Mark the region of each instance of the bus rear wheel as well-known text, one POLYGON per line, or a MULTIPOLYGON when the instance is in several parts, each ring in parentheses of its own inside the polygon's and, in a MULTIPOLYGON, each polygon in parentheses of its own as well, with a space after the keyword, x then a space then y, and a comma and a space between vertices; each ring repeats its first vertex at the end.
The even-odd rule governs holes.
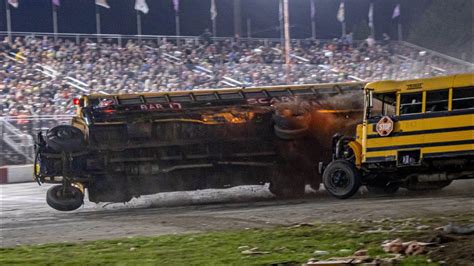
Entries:
POLYGON ((333 196, 340 199, 345 199, 350 197, 354 195, 358 190, 361 184, 361 178, 359 172, 353 164, 345 160, 337 160, 330 163, 326 168, 323 174, 323 182, 326 190, 333 196))

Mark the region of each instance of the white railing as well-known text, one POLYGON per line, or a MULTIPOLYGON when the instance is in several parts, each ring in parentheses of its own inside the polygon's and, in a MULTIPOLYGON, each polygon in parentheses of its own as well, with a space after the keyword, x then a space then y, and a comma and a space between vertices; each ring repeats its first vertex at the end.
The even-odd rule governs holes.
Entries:
POLYGON ((21 155, 29 162, 33 162, 33 153, 34 153, 33 149, 34 143, 33 138, 31 135, 23 133, 17 128, 10 123, 4 118, 0 118, 0 130, 1 140, 19 155, 21 155))
MULTIPOLYGON (((147 41, 145 40, 155 41, 159 43, 168 41, 195 42, 202 40, 202 36, 186 36, 164 35, 131 35, 109 34, 92 34, 70 33, 60 33, 56 34, 47 32, 11 32, 11 37, 40 37, 57 38, 72 39, 78 42, 85 39, 89 39, 102 40, 106 39, 115 40, 120 44, 125 44, 122 42, 129 40, 138 40, 147 41)), ((266 43, 270 42, 277 43, 281 42, 280 38, 254 38, 240 37, 239 40, 244 41, 261 41, 266 43)), ((236 39, 232 37, 211 37, 210 41, 233 41, 236 39)), ((0 36, 7 36, 10 34, 6 31, 0 31, 0 36)), ((306 39, 292 39, 293 42, 306 39)))
POLYGON ((41 131, 45 131, 55 126, 62 124, 69 124, 73 116, 74 115, 33 115, 29 116, 6 116, 0 117, 0 165, 4 159, 13 155, 16 160, 9 162, 14 164, 19 163, 23 164, 32 162, 34 158, 34 135, 41 131))
POLYGON ((454 57, 449 56, 445 54, 416 45, 405 41, 398 42, 403 45, 419 51, 425 51, 432 55, 436 56, 453 63, 462 65, 470 68, 471 70, 474 69, 474 64, 454 57))

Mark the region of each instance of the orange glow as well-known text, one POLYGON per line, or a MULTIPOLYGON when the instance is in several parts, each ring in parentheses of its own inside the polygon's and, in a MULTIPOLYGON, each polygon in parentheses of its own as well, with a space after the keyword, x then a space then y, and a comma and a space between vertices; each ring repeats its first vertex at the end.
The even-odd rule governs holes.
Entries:
POLYGON ((356 110, 333 110, 325 109, 327 110, 322 109, 324 110, 314 110, 315 112, 320 113, 346 113, 353 112, 356 110))
POLYGON ((236 113, 224 112, 222 113, 218 113, 210 115, 202 115, 202 121, 209 124, 231 123, 237 124, 244 123, 245 123, 253 119, 255 113, 251 112, 242 112, 236 113))

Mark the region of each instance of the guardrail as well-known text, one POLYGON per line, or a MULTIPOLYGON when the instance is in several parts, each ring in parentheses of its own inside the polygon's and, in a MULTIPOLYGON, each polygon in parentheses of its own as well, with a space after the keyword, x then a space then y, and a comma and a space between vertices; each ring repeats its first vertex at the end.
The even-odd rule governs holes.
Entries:
POLYGON ((474 69, 474 64, 457 58, 452 57, 442 53, 419 46, 415 44, 404 41, 399 42, 399 43, 406 46, 419 51, 425 51, 433 55, 444 59, 448 61, 466 66, 472 69, 474 69))
POLYGON ((22 156, 29 162, 33 162, 33 148, 34 142, 32 136, 28 134, 23 132, 17 128, 4 118, 0 118, 0 131, 1 141, 18 154, 22 156))
MULTIPOLYGON (((165 35, 131 35, 109 34, 93 34, 71 33, 59 33, 57 34, 45 32, 14 32, 0 31, 0 36, 9 36, 10 33, 12 37, 46 37, 53 38, 74 39, 77 43, 84 39, 90 39, 101 40, 105 39, 116 40, 120 44, 128 40, 138 40, 145 41, 147 40, 156 41, 160 43, 164 41, 170 41, 174 42, 179 41, 184 42, 186 41, 197 42, 205 39, 200 36, 187 36, 165 35)), ((264 42, 281 43, 281 38, 257 38, 239 37, 238 41, 257 42, 264 42)), ((214 41, 236 41, 237 39, 233 37, 210 37, 209 40, 214 41)), ((292 39, 292 42, 296 42, 306 40, 312 40, 310 39, 292 39)), ((317 40, 325 42, 329 40, 317 40)))
POLYGON ((4 166, 0 166, 0 184, 22 183, 25 182, 32 182, 34 181, 33 176, 33 171, 34 167, 33 164, 29 164, 25 165, 4 166))
MULTIPOLYGON (((159 44, 167 42, 173 42, 178 44, 190 42, 191 43, 198 43, 208 39, 201 36, 187 36, 165 35, 131 35, 109 34, 93 34, 71 33, 60 33, 56 34, 47 32, 14 32, 0 31, 0 36, 7 37, 10 35, 14 38, 17 37, 45 37, 53 39, 59 38, 73 40, 77 43, 81 43, 81 40, 88 39, 100 41, 107 40, 114 40, 121 46, 129 40, 144 41, 151 41, 159 44)), ((209 40, 213 42, 218 41, 226 41, 234 43, 242 42, 253 43, 260 43, 266 46, 271 43, 278 43, 282 44, 282 40, 279 38, 265 38, 243 37, 236 38, 234 37, 210 37, 209 40)), ((315 39, 309 38, 301 39, 293 38, 289 41, 293 44, 304 42, 322 43, 333 42, 335 39, 315 39)), ((354 40, 353 45, 361 45, 366 40, 354 40)))
MULTIPOLYGON (((165 35, 132 35, 110 34, 94 34, 72 33, 57 33, 57 34, 46 32, 14 32, 0 31, 0 35, 5 37, 10 35, 13 37, 43 37, 74 39, 77 43, 82 39, 97 39, 95 40, 109 39, 116 40, 121 45, 123 40, 151 40, 160 43, 164 41, 185 41, 198 42, 204 39, 202 36, 187 36, 165 35)), ((472 63, 437 52, 405 41, 392 41, 392 42, 401 44, 421 51, 421 50, 425 51, 449 61, 455 62, 466 66, 473 67, 472 63)), ((271 43, 281 43, 281 38, 263 38, 239 37, 238 41, 271 43)), ((313 39, 311 38, 299 39, 294 38, 290 41, 294 43, 304 41, 331 42, 333 39, 313 39)), ((209 40, 214 41, 237 41, 235 37, 210 37, 209 40)), ((359 44, 366 41, 364 40, 354 40, 354 44, 359 44)))

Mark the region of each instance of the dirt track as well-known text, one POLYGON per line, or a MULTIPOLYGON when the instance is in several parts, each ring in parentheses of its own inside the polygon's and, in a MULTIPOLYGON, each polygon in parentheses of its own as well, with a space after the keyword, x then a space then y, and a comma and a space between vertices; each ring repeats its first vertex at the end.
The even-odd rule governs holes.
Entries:
POLYGON ((304 199, 281 201, 274 200, 268 191, 261 186, 241 187, 224 190, 205 190, 201 191, 165 193, 140 198, 126 204, 96 205, 88 202, 80 209, 74 212, 66 213, 55 211, 47 206, 44 197, 48 186, 39 187, 34 183, 0 186, 1 220, 1 243, 3 247, 19 244, 45 243, 66 241, 71 242, 98 239, 139 236, 144 236, 229 229, 251 228, 319 221, 349 221, 353 219, 367 219, 442 216, 474 212, 474 180, 464 180, 455 182, 444 190, 433 193, 416 193, 403 190, 393 196, 377 196, 363 194, 349 200, 337 200, 326 195, 325 191, 307 195, 304 199))

